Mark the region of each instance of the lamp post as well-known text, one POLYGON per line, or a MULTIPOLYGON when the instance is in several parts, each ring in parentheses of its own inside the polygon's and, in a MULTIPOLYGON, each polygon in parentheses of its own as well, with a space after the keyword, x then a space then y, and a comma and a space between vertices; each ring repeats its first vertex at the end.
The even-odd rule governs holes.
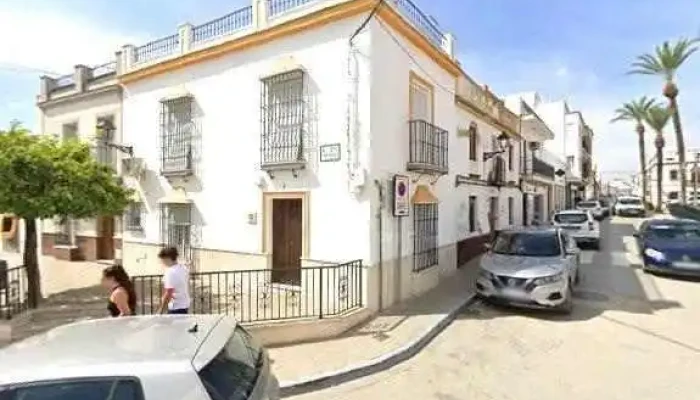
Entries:
POLYGON ((661 202, 662 204, 662 188, 663 168, 663 164, 662 151, 665 145, 665 141, 662 135, 658 134, 656 137, 654 142, 656 150, 657 166, 657 189, 655 211, 660 213, 662 209, 661 202))
POLYGON ((115 149, 121 152, 126 154, 131 157, 133 157, 133 147, 114 143, 105 139, 111 136, 110 133, 113 133, 116 129, 113 122, 109 119, 101 119, 97 122, 96 127, 97 131, 100 133, 99 137, 100 143, 104 146, 115 149))

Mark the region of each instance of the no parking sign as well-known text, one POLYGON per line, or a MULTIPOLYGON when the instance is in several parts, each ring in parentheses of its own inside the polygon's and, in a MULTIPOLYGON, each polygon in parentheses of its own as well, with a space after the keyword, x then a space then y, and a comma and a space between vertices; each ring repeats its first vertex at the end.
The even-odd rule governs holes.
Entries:
POLYGON ((396 217, 401 217, 408 216, 410 207, 409 200, 409 179, 407 176, 395 175, 393 181, 393 215, 396 217))

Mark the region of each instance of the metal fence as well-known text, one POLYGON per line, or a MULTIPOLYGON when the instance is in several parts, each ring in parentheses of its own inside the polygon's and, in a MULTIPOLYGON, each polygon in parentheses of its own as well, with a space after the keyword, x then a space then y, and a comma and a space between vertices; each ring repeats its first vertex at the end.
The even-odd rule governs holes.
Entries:
POLYGON ((192 44, 197 45, 221 37, 231 34, 252 25, 252 6, 248 6, 221 17, 198 26, 193 27, 192 32, 192 44))
POLYGON ((151 42, 136 48, 134 56, 134 62, 139 63, 151 61, 171 55, 179 51, 180 41, 179 34, 175 34, 151 42))
POLYGON ((8 268, 4 262, 0 262, 0 319, 4 319, 8 320, 22 312, 28 309, 28 284, 26 272, 26 268, 23 266, 8 268))
POLYGON ((267 3, 268 17, 273 18, 281 14, 283 14, 296 8, 311 2, 315 0, 268 0, 267 3))
POLYGON ((413 120, 409 122, 410 127, 409 138, 409 164, 415 165, 446 172, 448 168, 448 132, 424 120, 413 120))
MULTIPOLYGON (((301 318, 321 318, 338 315, 362 306, 363 290, 363 268, 361 259, 347 263, 287 270, 273 269, 212 272, 191 273, 190 277, 191 313, 202 314, 226 314, 234 316, 241 322, 251 322, 294 319, 301 318), (288 277, 294 273, 300 278, 297 285, 283 284, 278 277, 288 277)), ((151 314, 157 311, 162 292, 162 275, 150 275, 148 276, 136 276, 132 278, 137 295, 137 304, 136 313, 141 314, 151 314)))

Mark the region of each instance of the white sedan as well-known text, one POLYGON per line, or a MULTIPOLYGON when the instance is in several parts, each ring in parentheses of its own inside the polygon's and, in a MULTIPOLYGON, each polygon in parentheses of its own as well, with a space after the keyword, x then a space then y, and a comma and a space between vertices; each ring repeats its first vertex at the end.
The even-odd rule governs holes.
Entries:
POLYGON ((0 400, 38 399, 69 400, 180 400, 245 399, 270 400, 279 398, 278 382, 271 373, 267 354, 233 318, 220 315, 185 315, 181 316, 142 316, 85 321, 63 326, 0 350, 0 400))
POLYGON ((596 249, 600 249, 600 226, 589 210, 565 210, 555 214, 552 219, 552 224, 560 227, 566 231, 579 245, 587 244, 596 249))

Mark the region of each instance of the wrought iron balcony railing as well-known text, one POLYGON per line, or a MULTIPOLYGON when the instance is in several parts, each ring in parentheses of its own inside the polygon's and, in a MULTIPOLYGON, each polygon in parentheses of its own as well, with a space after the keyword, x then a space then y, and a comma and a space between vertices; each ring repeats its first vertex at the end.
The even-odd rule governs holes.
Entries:
POLYGON ((409 160, 407 164, 407 170, 424 173, 437 174, 448 174, 448 132, 443 129, 423 120, 413 120, 409 122, 409 160))

